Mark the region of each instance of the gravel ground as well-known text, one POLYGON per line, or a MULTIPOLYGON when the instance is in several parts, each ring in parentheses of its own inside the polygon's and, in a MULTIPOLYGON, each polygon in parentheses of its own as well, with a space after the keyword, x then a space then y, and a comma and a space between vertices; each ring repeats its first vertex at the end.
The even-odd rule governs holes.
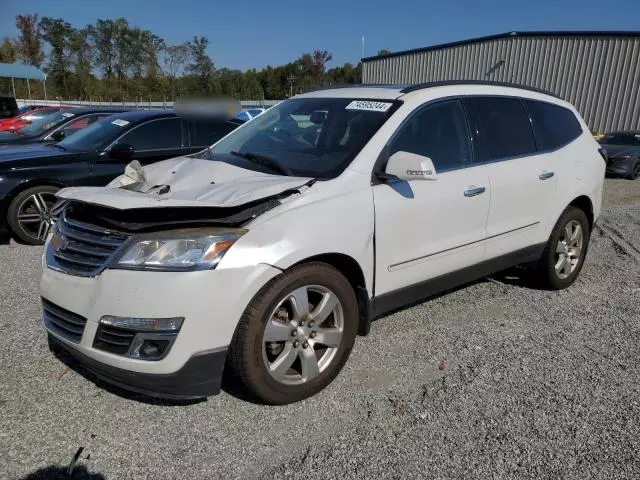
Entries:
POLYGON ((369 336, 358 340, 349 362, 334 384, 315 398, 282 408, 252 404, 228 392, 198 403, 165 404, 90 381, 48 353, 41 324, 37 285, 41 249, 0 241, 1 288, 0 299, 0 366, 0 478, 58 478, 79 448, 83 447, 73 478, 117 479, 212 478, 342 479, 356 478, 640 478, 640 182, 607 179, 606 203, 601 226, 594 232, 584 270, 575 285, 563 292, 532 291, 519 279, 504 273, 376 321, 369 336))

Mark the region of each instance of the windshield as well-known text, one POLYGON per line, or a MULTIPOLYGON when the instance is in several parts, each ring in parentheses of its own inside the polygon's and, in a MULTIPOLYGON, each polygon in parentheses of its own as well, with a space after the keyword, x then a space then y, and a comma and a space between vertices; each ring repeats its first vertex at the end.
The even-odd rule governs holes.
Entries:
POLYGON ((394 102, 358 100, 346 98, 303 98, 285 101, 261 114, 211 147, 205 158, 227 162, 245 168, 255 169, 269 173, 305 176, 323 179, 332 178, 340 174, 389 116, 394 102))
POLYGON ((640 133, 634 133, 616 133, 606 134, 600 141, 601 144, 617 145, 640 146, 640 133))
POLYGON ((18 131, 19 134, 30 135, 37 135, 42 133, 75 115, 72 113, 61 111, 56 111, 58 112, 50 113, 18 131))
POLYGON ((58 143, 58 146, 69 150, 86 151, 94 151, 103 149, 118 136, 126 130, 125 128, 130 122, 111 116, 96 122, 82 129, 58 143))

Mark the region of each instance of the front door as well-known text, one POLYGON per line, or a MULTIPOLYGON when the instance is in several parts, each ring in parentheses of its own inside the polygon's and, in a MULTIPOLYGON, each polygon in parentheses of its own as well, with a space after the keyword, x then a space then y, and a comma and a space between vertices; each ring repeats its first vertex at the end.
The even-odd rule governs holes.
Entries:
POLYGON ((376 251, 375 296, 383 295, 478 263, 482 260, 490 198, 489 183, 486 166, 474 163, 468 126, 464 110, 459 100, 446 100, 420 107, 401 126, 387 147, 390 155, 398 151, 406 151, 432 158, 436 172, 436 180, 395 181, 373 186, 375 209, 375 241, 376 251))
MULTIPOLYGON (((164 118, 151 120, 135 127, 123 135, 116 143, 129 144, 134 148, 133 160, 138 160, 143 166, 159 161, 180 156, 191 152, 187 146, 183 146, 182 127, 182 121, 178 118, 164 118)), ((126 163, 119 162, 109 157, 108 152, 104 152, 93 165, 92 174, 92 185, 105 185, 115 178, 123 173, 126 163)))

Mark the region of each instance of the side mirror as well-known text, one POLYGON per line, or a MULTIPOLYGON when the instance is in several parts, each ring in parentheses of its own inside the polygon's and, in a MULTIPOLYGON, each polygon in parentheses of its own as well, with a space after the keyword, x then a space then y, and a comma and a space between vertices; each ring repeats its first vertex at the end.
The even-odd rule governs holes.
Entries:
POLYGON ((51 139, 56 142, 58 142, 64 139, 65 137, 65 132, 61 130, 60 130, 53 132, 51 135, 51 139))
POLYGON ((405 181, 418 180, 435 180, 437 175, 431 158, 412 153, 403 151, 398 151, 389 157, 384 173, 379 175, 380 178, 388 180, 401 180, 405 181))
POLYGON ((129 144, 119 143, 111 148, 109 152, 110 158, 123 162, 130 162, 132 159, 135 151, 133 146, 129 144))

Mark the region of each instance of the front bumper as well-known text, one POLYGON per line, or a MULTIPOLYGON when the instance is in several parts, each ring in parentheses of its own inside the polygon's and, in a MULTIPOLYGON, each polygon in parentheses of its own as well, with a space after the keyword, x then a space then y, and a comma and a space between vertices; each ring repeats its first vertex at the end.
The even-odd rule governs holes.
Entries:
POLYGON ((625 158, 623 159, 609 159, 607 164, 606 171, 607 175, 626 176, 631 175, 634 166, 637 160, 634 158, 625 158))
POLYGON ((175 399, 196 399, 218 394, 220 390, 224 366, 227 352, 226 348, 195 354, 178 371, 168 374, 144 374, 114 367, 105 363, 99 362, 62 342, 56 339, 53 335, 49 334, 49 340, 50 346, 54 351, 59 349, 69 354, 84 367, 103 381, 131 391, 157 397, 175 399))
POLYGON ((126 388, 163 396, 186 397, 218 391, 220 371, 216 370, 218 363, 222 366, 225 351, 230 343, 238 322, 249 303, 262 286, 281 272, 276 268, 263 264, 192 272, 156 272, 107 269, 95 277, 78 277, 53 270, 44 265, 40 283, 40 293, 43 299, 87 320, 80 335, 75 341, 47 328, 48 333, 70 353, 109 382, 119 384, 126 388), (108 352, 94 346, 100 318, 105 315, 146 318, 184 317, 184 322, 171 348, 165 357, 156 361, 136 359, 108 352), (194 359, 216 351, 216 359, 198 360, 198 366, 202 363, 216 363, 207 370, 212 377, 207 381, 192 372, 194 359), (180 393, 183 386, 185 393, 180 393))

